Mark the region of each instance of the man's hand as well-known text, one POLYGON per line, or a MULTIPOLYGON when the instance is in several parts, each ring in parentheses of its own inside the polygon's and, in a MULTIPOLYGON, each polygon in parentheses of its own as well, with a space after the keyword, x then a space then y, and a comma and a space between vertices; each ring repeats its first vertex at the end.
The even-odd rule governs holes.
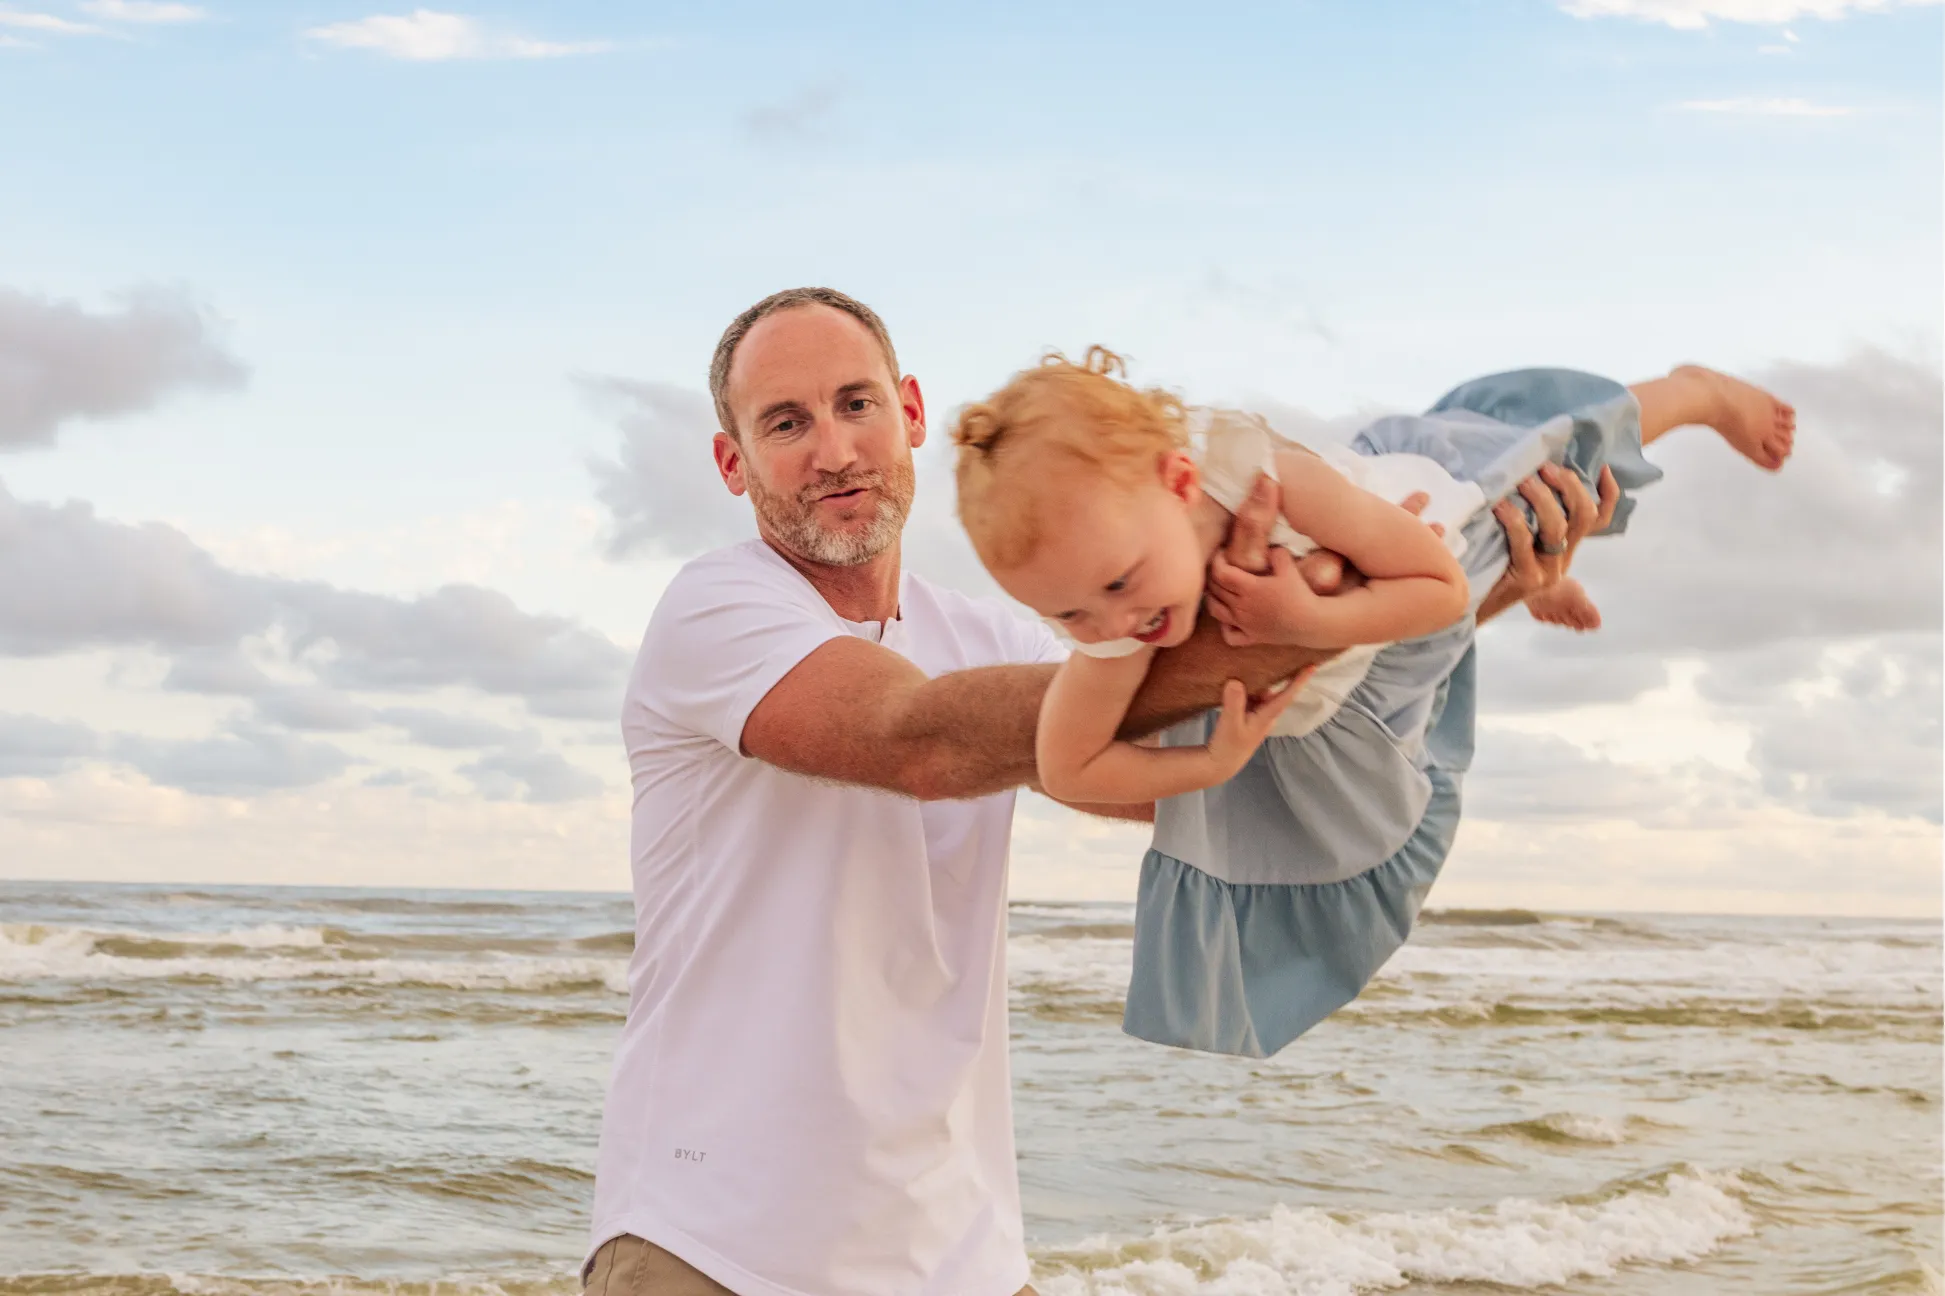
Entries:
POLYGON ((1508 499, 1496 504, 1494 512, 1507 536, 1509 567, 1479 608, 1478 619, 1483 622, 1533 595, 1550 588, 1563 579, 1581 540, 1605 529, 1612 521, 1621 493, 1610 469, 1604 467, 1598 482, 1599 498, 1595 500, 1577 474, 1551 463, 1520 484, 1519 491, 1532 507, 1538 526, 1538 544, 1518 506, 1508 499))
POLYGON ((1266 473, 1259 473, 1233 517, 1230 530, 1222 551, 1228 562, 1245 572, 1257 573, 1269 571, 1270 535, 1275 521, 1280 515, 1280 484, 1266 473))

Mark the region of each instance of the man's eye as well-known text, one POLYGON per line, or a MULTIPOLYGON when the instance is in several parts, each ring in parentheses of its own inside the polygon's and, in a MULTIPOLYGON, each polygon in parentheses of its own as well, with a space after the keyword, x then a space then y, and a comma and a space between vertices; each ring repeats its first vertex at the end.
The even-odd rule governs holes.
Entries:
POLYGON ((794 419, 784 419, 773 425, 772 432, 780 434, 795 430, 798 421, 794 419))
POLYGON ((869 407, 870 403, 869 398, 857 397, 848 402, 847 409, 851 412, 861 412, 869 407))

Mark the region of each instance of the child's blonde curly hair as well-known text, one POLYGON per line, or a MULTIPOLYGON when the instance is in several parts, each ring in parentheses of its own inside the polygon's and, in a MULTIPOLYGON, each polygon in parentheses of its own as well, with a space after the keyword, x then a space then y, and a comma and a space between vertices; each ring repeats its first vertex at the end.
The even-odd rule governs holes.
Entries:
POLYGON ((1030 558, 1041 542, 1046 506, 1065 483, 1053 480, 1058 466, 1076 467, 1129 488, 1154 479, 1160 455, 1189 446, 1188 409, 1176 395, 1160 389, 1138 389, 1125 381, 1126 366, 1120 356, 1096 344, 1078 365, 1058 352, 1047 352, 1038 366, 1022 371, 991 396, 960 411, 953 429, 959 516, 981 561, 990 569, 1008 569, 1030 558))

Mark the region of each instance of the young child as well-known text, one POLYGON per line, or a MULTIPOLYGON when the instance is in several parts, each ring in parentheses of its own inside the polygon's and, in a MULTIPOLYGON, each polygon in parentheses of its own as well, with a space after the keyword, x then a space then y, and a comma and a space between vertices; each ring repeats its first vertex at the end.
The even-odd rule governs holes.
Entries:
MULTIPOLYGON (((1069 635, 1076 650, 1050 687, 1038 726, 1039 777, 1049 795, 1077 802, 1158 802, 1154 846, 1144 861, 1126 1030, 1163 1043, 1265 1056, 1353 997, 1405 938, 1456 829, 1459 779, 1471 755, 1471 645, 1480 600, 1507 567, 1506 541, 1491 508, 1544 463, 1564 464, 1591 485, 1606 466, 1625 490, 1660 478, 1640 448, 1681 424, 1706 424, 1759 466, 1776 470, 1793 448, 1794 412, 1759 389, 1693 366, 1630 389, 1584 374, 1540 369, 1482 379, 1454 391, 1426 416, 1379 419, 1348 447, 1290 442, 1247 414, 1191 410, 1166 392, 1129 387, 1117 356, 1095 347, 1080 366, 1055 355, 960 415, 955 430, 960 516, 980 557, 1002 587, 1069 635), (1232 681, 1220 712, 1177 726, 1153 746, 1114 738, 1155 651, 1188 639, 1206 598, 1219 617, 1254 640, 1343 650, 1305 683, 1252 706, 1232 681), (1233 514, 1261 471, 1279 482, 1282 518, 1271 540, 1294 555, 1331 550, 1363 578, 1345 593, 1322 598, 1284 561, 1278 579, 1238 579, 1216 556, 1233 514), (1414 494, 1425 501, 1421 517, 1397 506, 1414 494), (1204 589, 1211 559, 1221 580, 1204 589)), ((1598 616, 1578 586, 1544 595, 1542 618, 1588 629, 1598 616)), ((1633 501, 1622 496, 1608 533, 1623 530, 1633 501)))

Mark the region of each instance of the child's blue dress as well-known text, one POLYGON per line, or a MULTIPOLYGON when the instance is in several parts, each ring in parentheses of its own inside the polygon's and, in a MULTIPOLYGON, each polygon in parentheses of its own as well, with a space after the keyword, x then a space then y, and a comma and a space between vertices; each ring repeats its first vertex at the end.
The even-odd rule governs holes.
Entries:
MULTIPOLYGON (((1131 1035, 1168 1045, 1256 1057, 1269 1056, 1356 996, 1404 940, 1452 845, 1459 818, 1461 780, 1473 754, 1475 610, 1508 565, 1504 533, 1488 508, 1465 525, 1462 561, 1473 593, 1466 617, 1435 635, 1384 647, 1348 699, 1321 726, 1301 736, 1268 738, 1240 773, 1222 785, 1158 803, 1153 844, 1143 861, 1124 1029, 1131 1035)), ((1572 370, 1533 369, 1481 378, 1451 391, 1423 417, 1384 417, 1360 432, 1351 445, 1362 454, 1407 453, 1433 458, 1457 480, 1477 482, 1488 505, 1517 492, 1510 465, 1547 460, 1573 468, 1592 488, 1606 465, 1626 492, 1661 476, 1641 455, 1638 405, 1624 386, 1572 370)), ((1206 743, 1213 715, 1168 730, 1164 743, 1206 743)), ((1623 531, 1634 503, 1624 494, 1607 535, 1623 531)))

